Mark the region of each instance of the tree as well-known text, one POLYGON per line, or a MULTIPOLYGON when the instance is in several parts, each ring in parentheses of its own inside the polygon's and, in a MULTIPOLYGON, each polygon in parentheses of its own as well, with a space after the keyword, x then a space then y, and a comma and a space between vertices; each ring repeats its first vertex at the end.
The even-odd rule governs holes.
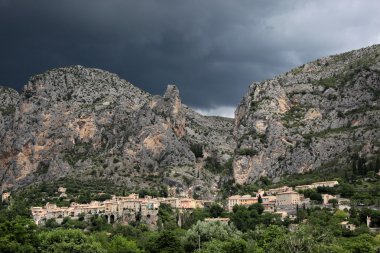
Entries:
POLYGON ((206 222, 198 221, 192 228, 187 231, 183 239, 185 245, 185 249, 187 252, 191 252, 197 248, 198 248, 198 241, 200 238, 200 242, 203 246, 203 243, 213 241, 211 240, 227 241, 233 238, 237 239, 241 236, 241 232, 237 230, 234 226, 230 226, 230 225, 218 222, 206 222))
POLYGON ((376 245, 377 247, 375 240, 371 235, 367 234, 363 234, 356 237, 351 238, 347 238, 342 244, 343 248, 344 248, 350 252, 359 253, 375 253, 376 251, 376 245))
POLYGON ((199 251, 196 252, 199 253, 243 253, 247 252, 247 243, 245 240, 241 239, 232 239, 227 241, 213 240, 209 242, 204 243, 202 249, 199 251))
POLYGON ((320 203, 323 201, 322 196, 321 194, 316 192, 312 192, 309 197, 311 198, 309 199, 316 201, 320 203))
POLYGON ((360 221, 365 224, 366 224, 367 218, 368 217, 372 218, 371 219, 371 226, 380 226, 380 211, 373 210, 368 208, 364 208, 362 209, 361 210, 359 216, 360 221))
POLYGON ((251 205, 248 207, 248 210, 253 211, 251 210, 256 210, 259 215, 261 215, 264 211, 265 210, 264 206, 260 203, 256 203, 251 205))
POLYGON ((244 232, 251 228, 251 223, 253 226, 254 222, 252 220, 256 221, 258 214, 256 210, 254 210, 256 213, 256 217, 254 217, 255 214, 249 210, 244 206, 239 206, 235 205, 233 208, 233 212, 231 215, 231 221, 239 230, 244 232))
POLYGON ((353 175, 358 175, 358 173, 357 162, 354 160, 353 159, 352 166, 352 171, 353 175))
POLYGON ((340 253, 351 253, 352 251, 347 250, 342 247, 342 246, 335 243, 334 244, 330 244, 326 245, 326 244, 319 245, 319 251, 317 252, 340 253))
POLYGON ((224 209, 219 205, 215 203, 213 204, 212 204, 209 211, 211 216, 211 217, 216 218, 221 216, 224 211, 224 209))
POLYGON ((48 219, 45 223, 45 227, 47 228, 51 228, 51 229, 59 227, 59 225, 56 221, 55 219, 48 219))
POLYGON ((192 151, 196 158, 202 158, 203 156, 203 145, 201 144, 191 144, 190 146, 190 150, 192 151))
POLYGON ((0 237, 0 252, 15 253, 23 252, 28 253, 32 253, 37 252, 36 248, 29 244, 22 244, 16 241, 15 241, 8 237, 0 237))
POLYGON ((335 195, 336 193, 336 188, 334 187, 319 186, 318 188, 317 186, 317 192, 322 194, 326 194, 335 195))
POLYGON ((110 253, 141 253, 142 251, 137 247, 136 242, 127 240, 127 239, 121 236, 117 236, 113 238, 109 246, 108 251, 110 253))
POLYGON ((147 231, 139 228, 136 228, 130 225, 115 224, 113 228, 113 233, 116 235, 118 235, 129 238, 136 238, 140 237, 143 231, 147 231))
POLYGON ((354 187, 352 185, 348 184, 342 184, 340 187, 340 192, 342 197, 347 198, 349 198, 353 196, 355 191, 354 187))
POLYGON ((307 218, 308 214, 307 210, 305 210, 301 208, 299 208, 298 204, 296 207, 296 221, 299 223, 305 219, 307 218))
POLYGON ((328 202, 329 203, 333 205, 333 208, 337 208, 336 207, 338 203, 338 200, 336 199, 329 199, 328 202))
POLYGON ((160 197, 168 197, 168 189, 165 185, 161 185, 159 189, 159 193, 158 193, 160 197))
POLYGON ((42 232, 39 236, 41 253, 105 253, 106 251, 102 248, 101 244, 95 241, 92 237, 85 235, 82 231, 73 229, 69 229, 67 230, 58 230, 48 231, 42 232))
POLYGON ((107 193, 105 193, 100 195, 99 195, 95 197, 95 200, 100 201, 104 201, 112 198, 111 194, 107 193))
POLYGON ((337 210, 334 215, 336 217, 341 220, 343 220, 347 218, 348 216, 348 214, 342 210, 337 210))
POLYGON ((259 177, 261 178, 259 179, 261 183, 263 183, 265 186, 269 186, 271 184, 271 180, 267 177, 265 176, 261 176, 263 177, 259 177))
POLYGON ((151 253, 180 253, 184 252, 180 239, 176 235, 173 231, 165 230, 164 230, 158 234, 154 234, 150 237, 146 246, 146 250, 151 253))
POLYGON ((375 164, 375 171, 380 171, 380 157, 378 156, 377 156, 375 164))
POLYGON ((62 225, 66 228, 71 228, 84 229, 88 226, 87 221, 86 223, 83 219, 82 221, 78 219, 79 220, 72 219, 69 217, 65 217, 64 222, 63 220, 62 225))
POLYGON ((143 198, 148 195, 151 195, 150 191, 149 191, 146 189, 141 189, 140 191, 139 189, 138 195, 139 193, 139 198, 143 198))
POLYGON ((362 175, 366 175, 367 173, 367 169, 366 162, 365 158, 361 157, 358 160, 357 168, 358 170, 358 174, 362 175))
POLYGON ((239 230, 244 232, 250 229, 254 229, 258 223, 264 223, 268 225, 274 220, 277 222, 278 215, 267 214, 263 214, 264 210, 264 206, 260 203, 256 203, 251 205, 247 209, 245 206, 241 206, 235 205, 233 208, 233 212, 230 217, 232 222, 239 230))
POLYGON ((273 253, 308 253, 321 252, 320 248, 324 245, 331 243, 331 236, 327 234, 322 230, 318 230, 314 231, 314 227, 306 225, 301 225, 294 231, 274 239, 272 243, 266 248, 266 252, 273 253))
POLYGON ((208 242, 203 243, 200 251, 198 250, 195 252, 200 253, 228 253, 224 250, 225 242, 218 240, 215 239, 208 242))
POLYGON ((275 225, 271 225, 266 228, 265 227, 261 225, 262 226, 257 226, 256 229, 247 233, 248 238, 254 240, 252 241, 256 241, 258 245, 257 246, 264 248, 269 248, 273 240, 280 237, 284 236, 288 231, 282 226, 275 225))
POLYGON ((242 239, 231 239, 224 244, 223 248, 225 252, 232 253, 245 253, 247 248, 247 242, 242 239))
POLYGON ((82 194, 77 198, 77 202, 83 204, 92 202, 91 201, 91 197, 89 193, 84 193, 86 194, 82 194))
POLYGON ((177 221, 174 213, 170 205, 166 204, 160 204, 159 210, 158 213, 160 223, 162 224, 164 229, 175 229, 177 226, 177 221))
POLYGON ((35 232, 37 228, 34 222, 30 219, 25 218, 18 216, 16 218, 9 220, 3 220, 4 216, 0 220, 0 252, 35 252, 38 245, 38 239, 35 232))
POLYGON ((205 163, 204 168, 208 170, 213 173, 218 173, 222 171, 223 169, 222 165, 219 162, 217 158, 216 154, 212 154, 212 156, 210 156, 205 159, 205 163))
POLYGON ((263 201, 261 195, 259 195, 258 198, 258 203, 261 203, 259 204, 263 203, 263 201))
POLYGON ((211 216, 208 208, 196 208, 191 212, 190 216, 186 218, 182 228, 189 228, 193 225, 198 221, 202 221, 206 218, 210 217, 211 216))
POLYGON ((90 227, 91 231, 101 231, 105 230, 110 227, 112 226, 106 222, 108 221, 102 216, 92 216, 90 220, 90 227))
MULTIPOLYGON (((259 224, 264 224, 262 225, 268 226, 272 224, 275 225, 283 224, 282 219, 281 221, 281 217, 279 214, 264 212, 266 213, 260 214, 256 222, 259 224)), ((285 219, 284 221, 286 221, 285 219)), ((256 225, 257 227, 257 224, 256 225)))

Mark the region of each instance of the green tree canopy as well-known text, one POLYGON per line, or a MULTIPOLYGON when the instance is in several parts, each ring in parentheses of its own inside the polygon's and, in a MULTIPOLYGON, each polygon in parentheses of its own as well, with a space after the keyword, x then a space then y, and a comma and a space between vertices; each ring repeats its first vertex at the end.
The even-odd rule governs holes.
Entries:
POLYGON ((142 251, 137 247, 136 242, 128 240, 125 238, 121 236, 115 236, 110 243, 108 251, 110 253, 141 253, 142 251))
POLYGON ((212 204, 210 208, 209 212, 211 216, 212 217, 214 218, 221 217, 221 216, 224 211, 224 210, 220 205, 216 204, 212 204))
POLYGON ((103 249, 101 243, 97 242, 90 236, 85 235, 81 230, 73 229, 59 229, 51 231, 46 231, 39 234, 40 248, 42 253, 104 253, 107 251, 103 249))
POLYGON ((38 245, 38 240, 35 232, 37 228, 33 221, 33 220, 18 216, 13 219, 9 220, 5 220, 1 219, 0 224, 0 252, 35 252, 38 245))
POLYGON ((147 245, 146 246, 146 250, 151 253, 181 253, 183 252, 183 248, 181 242, 179 238, 175 233, 174 231, 165 230, 157 234, 152 234, 148 241, 147 245))
POLYGON ((216 222, 206 222, 198 221, 192 228, 187 231, 183 239, 185 246, 186 251, 190 252, 198 247, 198 240, 200 239, 201 244, 207 242, 214 240, 214 239, 222 241, 226 241, 233 238, 238 238, 241 236, 241 232, 236 229, 235 227, 224 223, 216 222))

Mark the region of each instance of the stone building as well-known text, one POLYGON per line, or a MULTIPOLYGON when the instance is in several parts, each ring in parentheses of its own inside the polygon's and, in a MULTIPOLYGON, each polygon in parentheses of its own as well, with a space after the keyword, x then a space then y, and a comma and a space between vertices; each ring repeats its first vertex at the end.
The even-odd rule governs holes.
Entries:
POLYGON ((295 190, 297 191, 302 190, 313 189, 313 185, 298 185, 300 186, 295 186, 295 190))
POLYGON ((180 208, 185 209, 195 209, 197 206, 197 204, 195 200, 194 199, 186 198, 185 198, 180 200, 180 208))
POLYGON ((291 191, 286 192, 278 193, 276 196, 276 205, 279 206, 294 206, 300 204, 301 200, 301 195, 297 192, 291 191))
POLYGON ((292 191, 292 187, 285 186, 277 188, 269 189, 265 192, 269 195, 276 195, 276 194, 285 192, 292 191))
POLYGON ((264 211, 269 212, 274 212, 275 210, 275 209, 277 198, 276 196, 263 196, 262 199, 262 204, 264 207, 264 211))
POLYGON ((178 198, 172 197, 170 198, 158 198, 159 202, 165 204, 169 205, 173 208, 180 208, 180 200, 178 198))
POLYGON ((249 206, 253 204, 258 203, 258 197, 254 197, 250 195, 242 195, 244 196, 239 195, 235 195, 228 198, 227 208, 230 212, 232 211, 234 206, 236 205, 240 205, 248 207, 249 206))
POLYGON ((71 203, 69 207, 58 207, 54 204, 47 203, 44 207, 32 207, 31 210, 34 221, 39 225, 44 224, 45 221, 49 219, 55 219, 58 223, 62 222, 64 217, 70 217, 76 220, 80 215, 84 215, 85 218, 89 218, 95 215, 101 215, 106 218, 108 223, 120 222, 121 223, 128 223, 135 220, 135 216, 139 215, 143 221, 146 221, 148 225, 155 225, 157 219, 153 217, 158 215, 159 202, 157 200, 150 198, 139 199, 137 194, 132 194, 126 197, 118 197, 114 196, 111 200, 107 200, 102 202, 94 201, 88 204, 71 203))
POLYGON ((76 219, 83 215, 85 219, 88 219, 95 215, 101 215, 106 219, 108 223, 117 223, 128 224, 137 220, 146 223, 150 228, 155 228, 158 220, 158 211, 160 204, 164 203, 181 210, 191 210, 199 207, 203 207, 203 202, 189 198, 154 198, 147 196, 144 198, 139 198, 138 194, 131 194, 128 196, 113 196, 112 199, 100 202, 98 201, 93 201, 88 204, 71 203, 69 207, 57 207, 57 205, 48 203, 43 207, 32 207, 31 209, 33 218, 37 225, 42 225, 49 219, 54 219, 60 224, 66 216, 76 219))
POLYGON ((318 182, 312 183, 313 188, 322 187, 333 187, 337 185, 339 185, 338 181, 321 181, 323 182, 318 182))
POLYGON ((299 190, 316 189, 318 187, 333 187, 340 184, 339 183, 338 181, 322 181, 320 182, 315 182, 311 184, 305 185, 301 185, 295 186, 294 190, 299 191, 299 190))
POLYGON ((336 196, 334 195, 326 194, 322 194, 323 205, 327 205, 329 204, 329 200, 334 199, 336 199, 336 196))

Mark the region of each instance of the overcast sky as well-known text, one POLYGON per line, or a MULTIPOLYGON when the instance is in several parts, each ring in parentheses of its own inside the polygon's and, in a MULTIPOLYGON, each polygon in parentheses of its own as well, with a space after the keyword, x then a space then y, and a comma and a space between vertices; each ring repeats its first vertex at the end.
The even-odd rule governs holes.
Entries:
POLYGON ((163 94, 168 83, 175 83, 179 88, 183 102, 206 114, 232 116, 235 108, 251 83, 272 77, 304 63, 320 57, 380 43, 380 0, 317 0, 313 1, 303 0, 272 1, 268 0, 6 0, 0 0, 0 84, 21 90, 31 75, 43 72, 52 68, 71 65, 80 65, 104 69, 115 73, 139 87, 153 94, 163 94))

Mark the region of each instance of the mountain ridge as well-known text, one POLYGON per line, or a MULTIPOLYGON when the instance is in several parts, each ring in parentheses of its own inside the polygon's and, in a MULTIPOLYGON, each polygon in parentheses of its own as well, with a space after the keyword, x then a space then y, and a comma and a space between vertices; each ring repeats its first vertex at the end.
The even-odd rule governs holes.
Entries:
POLYGON ((21 186, 40 181, 51 180, 66 176, 77 176, 84 179, 99 178, 103 177, 132 188, 141 186, 150 187, 150 180, 154 185, 163 183, 189 190, 189 186, 182 182, 203 181, 197 185, 204 185, 203 179, 207 180, 207 184, 216 185, 213 175, 206 170, 202 170, 202 161, 197 161, 190 149, 195 144, 202 145, 202 151, 215 155, 215 160, 225 160, 230 157, 222 158, 221 151, 231 153, 233 145, 225 140, 219 132, 232 128, 232 121, 219 118, 204 117, 181 103, 178 89, 170 84, 163 96, 151 95, 141 90, 114 74, 101 70, 84 68, 79 65, 51 70, 39 75, 32 77, 22 93, 10 120, 11 124, 4 127, 1 137, 2 146, 0 160, 3 187, 21 186), (204 145, 203 138, 206 133, 217 148, 204 145))
MULTIPOLYGON (((336 158, 353 144, 342 144, 339 138, 328 141, 327 134, 339 130, 355 130, 360 120, 355 122, 350 112, 355 113, 363 102, 371 109, 376 109, 378 105, 379 75, 379 62, 380 48, 378 44, 370 47, 348 52, 340 55, 328 56, 306 64, 271 79, 251 85, 247 94, 240 103, 236 112, 234 133, 238 143, 237 148, 251 149, 256 154, 252 156, 243 156, 235 158, 234 165, 235 180, 240 183, 249 182, 249 177, 256 180, 263 176, 268 176, 273 178, 286 173, 301 173, 315 169, 336 158), (373 106, 365 103, 372 100, 373 106), (333 150, 338 151, 333 154, 329 154, 333 150), (317 141, 327 141, 323 144, 317 141), (299 145, 304 145, 300 149, 299 145)), ((367 110, 376 112, 372 119, 356 113, 356 117, 364 122, 370 122, 373 130, 378 127, 379 111, 367 110)), ((376 130, 370 140, 378 139, 378 134, 376 130)), ((353 136, 357 135, 357 131, 353 131, 353 136)), ((368 112, 364 107, 363 112, 368 112)))
POLYGON ((379 149, 379 138, 380 45, 369 47, 337 55, 324 57, 296 68, 273 78, 252 84, 236 109, 234 119, 201 115, 182 103, 176 86, 170 84, 163 96, 152 95, 138 88, 116 75, 103 70, 73 66, 55 69, 33 76, 20 94, 9 88, 0 88, 1 103, 0 140, 0 169, 2 188, 18 187, 41 181, 73 176, 86 180, 104 178, 132 189, 165 185, 189 195, 194 194, 215 197, 223 182, 233 180, 239 184, 249 183, 267 176, 276 180, 282 175, 307 172, 330 163, 332 169, 337 166, 348 166, 351 156, 357 154, 370 157, 376 155, 379 149))

